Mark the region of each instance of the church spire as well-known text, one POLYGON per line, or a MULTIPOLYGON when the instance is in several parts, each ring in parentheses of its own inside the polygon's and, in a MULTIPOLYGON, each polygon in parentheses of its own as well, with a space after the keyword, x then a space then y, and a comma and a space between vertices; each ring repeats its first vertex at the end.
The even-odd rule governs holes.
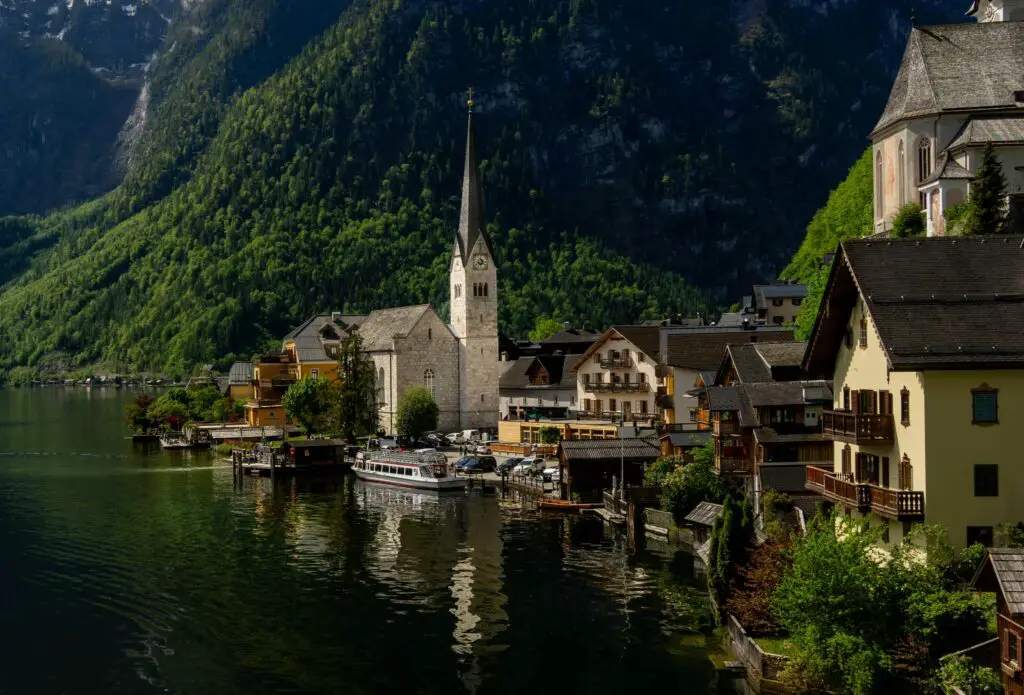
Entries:
POLYGON ((479 238, 483 237, 487 249, 493 260, 494 254, 490 240, 486 232, 482 190, 473 125, 474 91, 469 89, 467 138, 460 218, 457 239, 458 250, 464 265, 468 264, 468 258, 479 238))

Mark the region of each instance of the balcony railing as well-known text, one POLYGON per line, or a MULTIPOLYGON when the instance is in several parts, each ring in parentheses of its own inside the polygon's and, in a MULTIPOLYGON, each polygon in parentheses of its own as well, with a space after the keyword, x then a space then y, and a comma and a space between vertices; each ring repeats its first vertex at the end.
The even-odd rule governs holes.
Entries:
POLYGON ((725 474, 753 474, 753 466, 751 462, 748 458, 731 457, 724 456, 717 459, 717 467, 720 473, 725 474))
POLYGON ((908 491, 885 488, 874 484, 854 481, 850 475, 839 474, 809 465, 806 469, 806 487, 821 493, 827 498, 840 503, 858 507, 862 512, 871 511, 881 516, 897 519, 924 518, 924 492, 908 491))
POLYGON ((585 382, 583 386, 585 391, 594 392, 650 392, 650 385, 647 383, 633 382, 604 382, 585 382))
POLYGON ((741 431, 738 422, 732 421, 720 421, 722 420, 714 422, 714 432, 715 436, 727 436, 740 434, 741 431))
POLYGON ((626 368, 631 368, 633 365, 630 357, 619 355, 600 359, 600 366, 605 369, 626 368))
POLYGON ((824 411, 822 416, 823 430, 824 434, 836 440, 855 444, 890 443, 894 442, 894 420, 892 414, 864 414, 841 411, 824 411))
POLYGON ((631 425, 635 420, 638 424, 654 422, 656 415, 650 413, 634 412, 581 410, 577 412, 577 420, 589 420, 606 421, 616 423, 622 422, 631 425))

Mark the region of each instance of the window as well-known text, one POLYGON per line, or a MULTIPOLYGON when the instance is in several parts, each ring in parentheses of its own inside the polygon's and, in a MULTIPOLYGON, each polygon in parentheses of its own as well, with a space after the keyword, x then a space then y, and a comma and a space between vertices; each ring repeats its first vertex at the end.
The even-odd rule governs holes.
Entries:
POLYGON ((646 384, 647 382, 647 377, 646 373, 640 372, 638 375, 638 382, 641 384, 646 384))
POLYGON ((797 297, 791 300, 793 306, 801 306, 802 304, 802 298, 798 297, 797 297))
POLYGON ((860 348, 866 348, 868 344, 867 327, 867 320, 864 316, 860 319, 859 332, 859 344, 860 348))
POLYGON ((627 374, 623 375, 623 380, 626 385, 630 384, 631 379, 631 375, 627 373, 627 374))
POLYGON ((966 535, 967 537, 967 547, 979 543, 986 547, 991 547, 993 543, 994 531, 992 526, 968 526, 966 535))
POLYGON ((898 144, 897 167, 898 202, 901 208, 906 202, 906 158, 904 144, 901 139, 898 144))
POLYGON ((931 155, 931 143, 929 138, 925 137, 919 141, 918 150, 918 185, 932 175, 931 155))
POLYGON ((611 412, 615 412, 617 408, 617 403, 616 399, 609 399, 609 409, 611 412))
MULTIPOLYGON (((648 414, 648 405, 647 401, 638 401, 639 411, 642 414, 648 414)), ((695 419, 695 413, 694 416, 695 419)))
POLYGON ((908 427, 910 423, 910 395, 908 390, 905 386, 900 392, 901 400, 901 424, 908 427))
POLYGON ((847 386, 843 386, 843 394, 842 409, 848 411, 850 410, 850 388, 847 386))
POLYGON ((912 466, 908 455, 904 454, 900 462, 899 477, 898 485, 901 490, 908 491, 912 489, 912 466))
POLYGON ((570 406, 575 405, 575 396, 571 395, 570 396, 570 406))
POLYGON ((590 411, 591 409, 591 399, 587 398, 583 400, 583 406, 585 411, 590 411))
POLYGON ((436 398, 435 391, 435 374, 433 370, 428 368, 424 374, 424 385, 429 392, 430 392, 431 396, 436 398))
POLYGON ((484 283, 483 288, 483 296, 487 297, 488 295, 488 284, 490 283, 484 283))
POLYGON ((884 543, 889 543, 891 538, 890 532, 890 528, 888 520, 883 520, 882 525, 882 536, 881 538, 884 543))
POLYGON ((480 399, 481 402, 485 402, 485 394, 481 394, 480 399))
POLYGON ((590 374, 586 373, 583 376, 583 380, 585 385, 589 385, 590 383, 590 374))
POLYGON ((773 323, 776 325, 782 325, 784 322, 784 317, 782 316, 778 316, 778 315, 773 317, 773 323))
POLYGON ((432 340, 432 328, 428 328, 428 340, 432 340))
POLYGON ((974 467, 974 493, 976 497, 999 497, 998 471, 998 465, 990 464, 976 464, 974 467))
POLYGON ((980 387, 972 390, 972 424, 994 424, 998 423, 998 390, 990 387, 983 383, 980 387))
POLYGON ((1003 661, 1007 663, 1020 664, 1021 660, 1020 650, 1021 646, 1021 641, 1019 635, 1010 629, 1004 629, 1004 650, 1003 661))
POLYGON ((844 479, 848 479, 852 472, 852 452, 851 447, 848 445, 843 448, 841 455, 841 464, 842 468, 841 471, 844 479))
POLYGON ((848 348, 853 348, 853 332, 852 327, 847 327, 844 339, 845 346, 848 348))
POLYGON ((784 302, 785 301, 781 298, 774 298, 772 301, 773 306, 778 307, 779 307, 783 306, 784 302))
POLYGON ((883 171, 884 161, 882 153, 880 149, 876 154, 875 162, 874 195, 875 217, 878 219, 882 218, 884 212, 883 201, 883 171))
POLYGON ((912 532, 913 526, 913 522, 909 521, 902 521, 902 534, 903 538, 907 538, 912 532))
POLYGON ((319 378, 319 369, 317 368, 312 368, 310 371, 310 376, 313 380, 319 378))
POLYGON ((638 353, 637 358, 638 362, 644 362, 645 360, 645 355, 642 353, 638 353))

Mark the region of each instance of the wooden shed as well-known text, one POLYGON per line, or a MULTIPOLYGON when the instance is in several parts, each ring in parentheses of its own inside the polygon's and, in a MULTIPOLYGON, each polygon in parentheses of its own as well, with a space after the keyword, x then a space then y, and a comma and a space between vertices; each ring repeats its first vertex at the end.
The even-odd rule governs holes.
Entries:
POLYGON ((346 461, 345 454, 347 446, 346 441, 339 439, 307 439, 282 442, 277 452, 285 458, 284 465, 298 469, 305 468, 338 467, 350 464, 346 461))
POLYGON ((659 459, 660 451, 656 440, 644 438, 602 440, 563 440, 559 445, 558 453, 562 498, 571 499, 575 493, 582 499, 599 499, 603 490, 612 490, 613 478, 617 480, 624 474, 625 487, 642 486, 646 466, 659 459))
POLYGON ((1024 695, 1024 680, 1022 676, 1022 664, 1024 660, 1024 576, 1024 549, 1010 548, 990 548, 972 583, 977 591, 997 593, 997 630, 1000 643, 1000 656, 1001 674, 1004 692, 1008 695, 1024 695))

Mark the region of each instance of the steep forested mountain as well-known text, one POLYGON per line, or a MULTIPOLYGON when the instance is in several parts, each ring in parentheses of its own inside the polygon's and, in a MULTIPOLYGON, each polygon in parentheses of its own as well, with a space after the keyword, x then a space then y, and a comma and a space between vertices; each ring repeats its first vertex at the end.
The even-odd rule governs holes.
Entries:
MULTIPOLYGON (((0 222, 0 365, 113 362, 122 368, 176 368, 256 347, 308 313, 333 307, 359 311, 404 301, 445 304, 447 257, 456 220, 467 86, 475 87, 487 209, 501 264, 501 321, 510 333, 523 333, 539 313, 602 324, 708 307, 752 280, 769 278, 785 264, 812 213, 860 152, 885 99, 909 24, 909 1, 812 4, 773 0, 720 3, 608 0, 462 0, 207 0, 175 8, 156 58, 135 91, 138 100, 119 141, 128 170, 121 187, 90 204, 45 217, 0 222)), ((919 19, 943 19, 943 3, 916 2, 919 19)), ((61 44, 85 66, 94 59, 61 44)), ((64 200, 80 199, 88 190, 65 193, 64 200)), ((104 89, 122 86, 103 77, 104 89)))

